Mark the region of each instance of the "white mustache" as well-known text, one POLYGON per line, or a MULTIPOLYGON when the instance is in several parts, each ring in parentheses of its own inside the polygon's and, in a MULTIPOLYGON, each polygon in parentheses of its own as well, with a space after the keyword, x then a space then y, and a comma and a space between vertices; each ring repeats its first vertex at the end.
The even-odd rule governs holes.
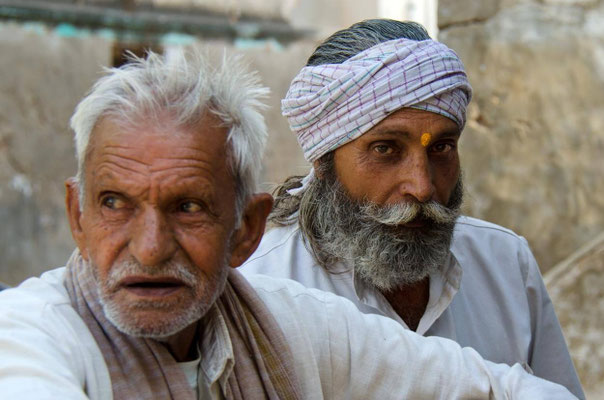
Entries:
POLYGON ((369 219, 385 225, 394 226, 409 223, 419 217, 422 217, 437 223, 454 223, 458 215, 457 211, 444 206, 435 201, 431 201, 426 203, 412 202, 406 202, 383 206, 372 203, 361 206, 361 210, 365 216, 369 219))

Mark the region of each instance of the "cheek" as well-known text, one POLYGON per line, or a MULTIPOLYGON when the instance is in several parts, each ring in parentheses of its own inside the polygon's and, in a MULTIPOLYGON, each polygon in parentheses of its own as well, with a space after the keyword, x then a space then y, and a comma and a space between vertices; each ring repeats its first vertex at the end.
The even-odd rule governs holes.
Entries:
POLYGON ((228 254, 229 236, 222 232, 201 232, 179 231, 176 236, 180 247, 190 261, 196 266, 203 271, 209 272, 213 272, 217 269, 222 267, 228 254))
POLYGON ((111 267, 118 259, 122 251, 127 246, 126 234, 127 226, 113 226, 101 223, 90 218, 84 218, 82 221, 82 227, 85 234, 85 250, 88 254, 88 258, 92 260, 100 277, 106 276, 111 267))
POLYGON ((374 200, 375 195, 380 192, 380 187, 384 184, 387 179, 388 175, 384 168, 377 168, 369 163, 360 153, 353 148, 342 148, 342 152, 338 153, 338 149, 334 158, 336 176, 339 182, 350 196, 358 201, 367 198, 374 200))
POLYGON ((442 203, 446 203, 452 193, 455 186, 459 180, 461 171, 460 166, 458 160, 457 161, 448 165, 438 169, 437 175, 435 180, 435 184, 438 197, 438 201, 442 203))

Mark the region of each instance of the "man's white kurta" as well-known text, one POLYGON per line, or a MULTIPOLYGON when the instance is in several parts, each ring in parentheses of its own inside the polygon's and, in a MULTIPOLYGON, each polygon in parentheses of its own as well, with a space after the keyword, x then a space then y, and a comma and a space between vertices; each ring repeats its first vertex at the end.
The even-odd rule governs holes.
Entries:
MULTIPOLYGON (((461 217, 456 225, 449 261, 437 272, 430 276, 430 292, 428 306, 418 326, 417 333, 427 336, 437 336, 449 338, 464 346, 472 347, 488 360, 511 365, 517 363, 530 367, 536 375, 564 385, 581 399, 584 395, 551 302, 545 288, 536 262, 525 239, 502 227, 473 218, 461 217)), ((244 275, 259 273, 296 280, 306 286, 332 292, 349 299, 364 313, 384 315, 407 327, 386 299, 379 291, 357 279, 349 266, 341 263, 334 266, 331 273, 318 265, 304 244, 302 234, 296 224, 289 227, 273 229, 266 233, 258 249, 240 270, 244 275)))
MULTIPOLYGON (((566 399, 574 397, 565 389, 527 374, 519 364, 512 368, 483 361, 473 349, 462 349, 454 342, 438 338, 424 338, 404 329, 391 319, 360 313, 352 303, 333 294, 306 288, 296 282, 258 275, 247 278, 276 318, 291 348, 304 399, 432 399, 473 398, 566 399)), ((24 282, 20 287, 0 292, 0 397, 10 399, 81 399, 108 400, 112 399, 110 378, 102 355, 94 339, 71 305, 63 283, 65 269, 61 268, 24 282)), ((203 321, 205 325, 198 376, 199 397, 204 399, 221 397, 233 364, 233 354, 226 325, 211 310, 203 321)))

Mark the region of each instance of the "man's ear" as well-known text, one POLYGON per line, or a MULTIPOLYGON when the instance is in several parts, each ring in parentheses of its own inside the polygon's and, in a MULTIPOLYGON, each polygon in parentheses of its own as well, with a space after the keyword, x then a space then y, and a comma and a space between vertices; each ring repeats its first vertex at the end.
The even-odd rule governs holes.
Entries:
POLYGON ((252 196, 246 205, 243 213, 240 227, 234 233, 232 243, 232 251, 229 264, 234 268, 243 264, 256 249, 259 244, 265 230, 266 220, 272 208, 273 200, 272 196, 267 193, 259 193, 252 196))
POLYGON ((314 172, 315 176, 319 179, 323 179, 323 174, 321 173, 321 169, 319 168, 320 164, 320 162, 319 160, 315 160, 313 163, 314 172))
POLYGON ((79 186, 77 181, 74 177, 66 179, 65 183, 66 193, 66 210, 69 221, 73 239, 78 247, 83 258, 88 259, 87 249, 85 245, 85 236, 80 222, 82 214, 80 209, 79 186))

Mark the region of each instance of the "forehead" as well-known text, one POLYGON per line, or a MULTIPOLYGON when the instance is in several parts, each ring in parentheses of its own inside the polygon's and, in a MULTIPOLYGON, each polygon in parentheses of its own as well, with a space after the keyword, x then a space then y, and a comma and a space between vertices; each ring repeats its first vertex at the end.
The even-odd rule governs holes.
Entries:
POLYGON ((179 126, 169 119, 151 118, 147 120, 123 123, 109 117, 101 119, 94 129, 92 133, 86 156, 87 169, 93 168, 97 164, 109 161, 113 158, 119 158, 150 167, 172 162, 189 162, 202 161, 210 164, 216 168, 222 167, 225 162, 227 149, 226 143, 228 130, 215 115, 207 113, 195 125, 179 126))
POLYGON ((460 134, 458 125, 451 119, 442 115, 427 111, 410 108, 404 108, 393 112, 369 130, 362 136, 392 132, 415 134, 419 132, 423 133, 428 132, 432 134, 444 133, 449 134, 460 134))

